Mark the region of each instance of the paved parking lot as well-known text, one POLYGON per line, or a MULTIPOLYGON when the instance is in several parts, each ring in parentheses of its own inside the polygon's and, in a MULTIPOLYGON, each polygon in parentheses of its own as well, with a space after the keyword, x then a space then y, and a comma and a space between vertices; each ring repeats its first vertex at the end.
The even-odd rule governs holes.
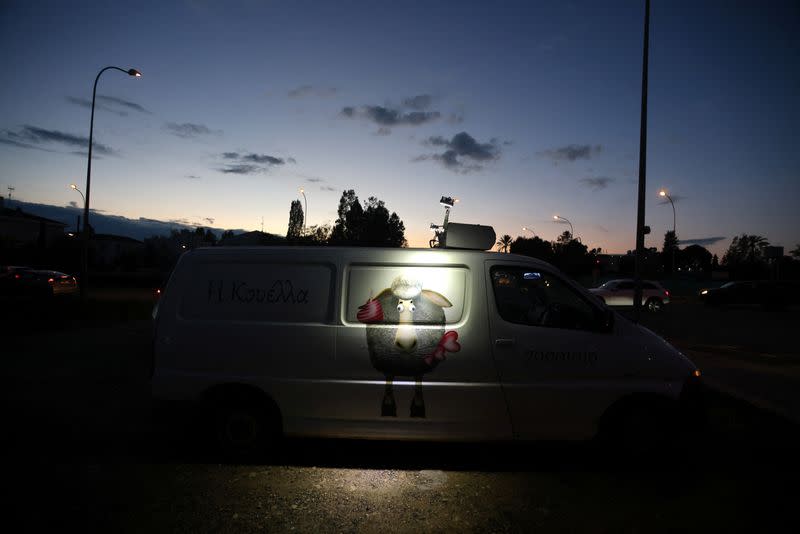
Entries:
MULTIPOLYGON (((149 322, 110 318, 85 323, 74 322, 30 332, 23 329, 5 338, 5 403, 11 410, 4 439, 13 452, 8 458, 15 494, 14 509, 28 530, 57 526, 93 531, 319 531, 323 532, 432 531, 502 532, 545 531, 797 531, 800 525, 794 512, 798 437, 796 427, 759 409, 720 394, 709 394, 710 431, 655 458, 633 460, 586 444, 438 444, 325 440, 289 440, 276 456, 252 465, 219 464, 216 457, 173 428, 152 424, 147 383, 149 322)), ((797 362, 788 342, 790 317, 722 311, 715 319, 702 308, 673 307, 666 315, 646 318, 646 323, 695 355, 709 378, 772 399, 781 379, 787 396, 796 383, 797 362), (763 343, 734 331, 746 323, 765 335, 763 343)))

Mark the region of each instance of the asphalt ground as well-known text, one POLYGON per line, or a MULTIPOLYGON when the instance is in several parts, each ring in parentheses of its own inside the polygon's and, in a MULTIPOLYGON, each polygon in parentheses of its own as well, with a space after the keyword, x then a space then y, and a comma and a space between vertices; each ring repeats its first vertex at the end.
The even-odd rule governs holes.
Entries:
POLYGON ((709 381, 723 387, 706 393, 708 424, 706 429, 669 449, 644 458, 588 444, 558 443, 442 444, 300 439, 286 440, 274 455, 247 465, 225 463, 178 425, 159 423, 152 417, 147 380, 149 345, 148 298, 135 301, 96 300, 79 315, 71 302, 59 303, 32 325, 24 314, 3 318, 4 445, 7 452, 6 487, 10 489, 9 512, 18 531, 38 531, 55 528, 86 531, 271 532, 422 532, 545 532, 800 531, 796 514, 799 428, 769 406, 744 401, 748 396, 763 397, 793 417, 798 364, 792 344, 793 311, 780 316, 757 310, 709 310, 686 302, 642 321, 696 359, 709 381), (750 335, 740 332, 748 324, 750 335))

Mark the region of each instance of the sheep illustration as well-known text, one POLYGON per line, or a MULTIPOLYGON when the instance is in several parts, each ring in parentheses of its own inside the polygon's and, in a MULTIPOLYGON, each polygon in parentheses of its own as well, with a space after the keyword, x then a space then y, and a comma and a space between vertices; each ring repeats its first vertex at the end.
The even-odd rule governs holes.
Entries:
POLYGON ((390 287, 383 290, 374 298, 370 297, 358 310, 357 319, 367 325, 366 332, 370 360, 374 368, 384 375, 386 382, 381 408, 381 416, 397 416, 397 411, 393 391, 393 378, 403 376, 414 377, 416 383, 415 392, 410 409, 410 417, 426 417, 426 412, 422 389, 422 376, 431 371, 446 358, 446 352, 459 352, 458 334, 454 331, 444 332, 445 316, 444 309, 452 306, 451 302, 438 292, 424 289, 421 281, 401 275, 393 280, 390 287), (397 325, 392 328, 377 325, 397 325), (426 328, 417 328, 422 323, 426 328))

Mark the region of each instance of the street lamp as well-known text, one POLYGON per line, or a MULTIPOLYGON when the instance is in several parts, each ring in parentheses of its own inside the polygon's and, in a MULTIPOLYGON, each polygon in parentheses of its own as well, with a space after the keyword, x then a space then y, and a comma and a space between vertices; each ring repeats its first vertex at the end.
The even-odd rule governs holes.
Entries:
POLYGON ((305 208, 304 209, 304 215, 303 232, 305 236, 306 225, 306 223, 308 216, 307 203, 307 199, 304 190, 304 188, 300 187, 299 191, 302 195, 304 199, 305 208))
MULTIPOLYGON (((85 198, 83 194, 74 183, 69 186, 72 190, 73 190, 77 192, 81 195, 84 205, 85 203, 85 198)), ((81 231, 80 226, 80 217, 78 217, 78 228, 76 229, 76 233, 80 234, 81 231)))
POLYGON ((531 228, 524 226, 522 228, 523 231, 527 231, 529 232, 535 237, 536 235, 532 228, 531 228))
POLYGON ((572 223, 567 219, 563 217, 558 215, 553 215, 553 219, 557 221, 563 221, 570 225, 570 231, 571 239, 574 238, 574 231, 572 223))
POLYGON ((672 206, 673 212, 673 233, 676 233, 676 215, 674 203, 668 193, 665 189, 661 189, 659 192, 659 196, 667 198, 672 206))
POLYGON ((90 121, 90 132, 88 144, 88 156, 86 186, 84 201, 83 242, 80 288, 81 299, 85 302, 87 294, 88 278, 88 249, 90 225, 89 224, 89 213, 90 193, 91 171, 93 140, 93 123, 95 107, 97 84, 101 75, 107 70, 117 70, 127 74, 133 77, 141 77, 141 73, 137 70, 132 68, 127 70, 114 66, 107 66, 99 71, 94 82, 93 91, 90 121))
POLYGON ((671 254, 671 270, 674 276, 675 268, 675 249, 677 246, 676 221, 676 213, 674 203, 667 191, 664 189, 659 190, 659 196, 667 198, 672 206, 673 214, 673 237, 675 238, 676 242, 674 247, 672 247, 671 254))

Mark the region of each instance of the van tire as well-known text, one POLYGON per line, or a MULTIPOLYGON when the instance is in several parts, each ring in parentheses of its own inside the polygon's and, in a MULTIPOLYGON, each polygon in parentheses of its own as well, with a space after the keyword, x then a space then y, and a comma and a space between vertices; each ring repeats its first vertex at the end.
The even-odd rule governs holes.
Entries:
POLYGON ((250 386, 224 386, 208 394, 206 404, 211 426, 213 442, 217 450, 225 459, 233 461, 251 461, 270 456, 276 449, 282 433, 280 414, 274 402, 258 389, 250 386))

